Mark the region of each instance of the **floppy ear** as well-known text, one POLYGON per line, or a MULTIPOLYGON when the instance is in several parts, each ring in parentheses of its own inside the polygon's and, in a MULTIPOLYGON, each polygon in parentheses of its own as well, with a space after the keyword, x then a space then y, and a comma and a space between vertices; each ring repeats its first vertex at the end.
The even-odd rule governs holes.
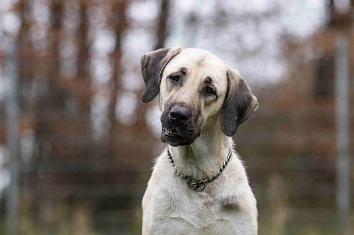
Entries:
POLYGON ((221 111, 221 124, 224 134, 228 136, 232 136, 236 133, 238 126, 250 118, 257 109, 259 105, 257 99, 251 92, 249 87, 245 81, 236 70, 231 70, 227 72, 228 87, 228 91, 225 100, 224 104, 221 111))
POLYGON ((141 96, 142 102, 147 103, 155 98, 159 92, 159 85, 163 70, 170 60, 174 58, 183 48, 179 46, 174 46, 176 47, 159 49, 155 51, 147 53, 141 57, 141 68, 143 77, 145 84, 145 88, 141 96))

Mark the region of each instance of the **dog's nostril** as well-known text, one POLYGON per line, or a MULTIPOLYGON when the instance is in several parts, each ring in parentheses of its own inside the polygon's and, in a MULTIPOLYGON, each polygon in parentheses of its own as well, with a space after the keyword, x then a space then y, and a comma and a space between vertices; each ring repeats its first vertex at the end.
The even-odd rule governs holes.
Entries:
POLYGON ((177 118, 177 114, 173 112, 170 112, 170 116, 172 119, 176 119, 177 118))

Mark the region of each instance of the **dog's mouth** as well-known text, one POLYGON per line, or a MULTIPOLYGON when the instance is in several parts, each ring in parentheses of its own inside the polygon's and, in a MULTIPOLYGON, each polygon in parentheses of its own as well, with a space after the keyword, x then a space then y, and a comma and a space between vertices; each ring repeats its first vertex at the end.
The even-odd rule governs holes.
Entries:
POLYGON ((162 127, 161 137, 162 141, 169 144, 173 146, 177 146, 190 144, 187 138, 183 137, 183 135, 182 134, 178 132, 178 130, 174 128, 170 129, 168 129, 164 127, 162 127))
POLYGON ((162 127, 162 132, 167 134, 170 135, 176 135, 181 136, 176 129, 174 129, 170 130, 164 127, 162 127))

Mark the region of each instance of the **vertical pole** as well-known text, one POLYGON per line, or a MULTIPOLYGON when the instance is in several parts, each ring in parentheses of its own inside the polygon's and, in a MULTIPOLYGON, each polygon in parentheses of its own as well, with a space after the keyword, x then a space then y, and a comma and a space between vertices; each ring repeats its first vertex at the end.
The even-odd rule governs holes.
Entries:
POLYGON ((349 94, 348 55, 347 57, 348 42, 347 37, 341 35, 337 38, 336 45, 335 72, 335 95, 336 117, 336 138, 337 144, 336 179, 336 202, 339 233, 337 234, 345 234, 346 226, 347 228, 350 212, 350 179, 349 132, 349 94))
POLYGON ((164 47, 165 42, 169 32, 168 33, 168 28, 167 24, 170 10, 170 1, 168 0, 163 0, 161 1, 160 10, 160 16, 158 24, 157 33, 157 42, 155 46, 155 49, 159 49, 163 47, 164 47))
POLYGON ((18 203, 19 189, 18 180, 18 176, 19 146, 19 87, 20 81, 18 47, 16 39, 12 39, 11 48, 9 48, 7 57, 6 66, 6 72, 8 88, 6 102, 7 134, 7 143, 10 154, 10 171, 11 179, 10 184, 7 190, 6 197, 6 218, 7 234, 11 235, 16 233, 18 203))

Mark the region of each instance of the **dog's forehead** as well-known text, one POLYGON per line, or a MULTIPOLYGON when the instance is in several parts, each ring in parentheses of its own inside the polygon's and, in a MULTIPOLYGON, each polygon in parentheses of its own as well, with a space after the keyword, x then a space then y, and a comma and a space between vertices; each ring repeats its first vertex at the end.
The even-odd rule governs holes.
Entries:
POLYGON ((212 77, 213 79, 217 79, 221 77, 225 77, 226 73, 227 65, 219 58, 213 54, 207 51, 201 49, 187 48, 182 50, 179 54, 168 63, 165 69, 165 72, 168 73, 176 71, 183 67, 189 70, 202 71, 208 76, 212 77))

